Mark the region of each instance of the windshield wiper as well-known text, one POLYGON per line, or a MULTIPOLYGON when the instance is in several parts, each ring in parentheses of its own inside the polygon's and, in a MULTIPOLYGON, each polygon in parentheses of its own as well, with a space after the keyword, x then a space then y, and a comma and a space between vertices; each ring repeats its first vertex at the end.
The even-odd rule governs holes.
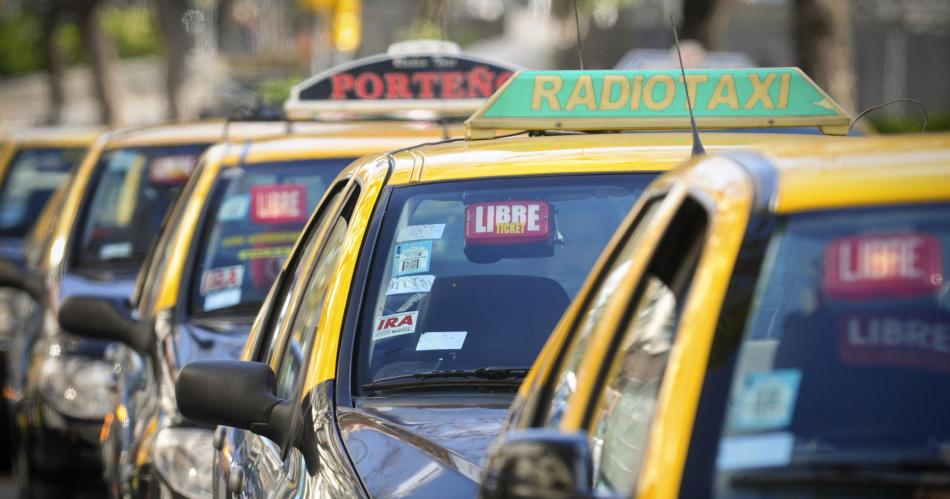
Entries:
POLYGON ((518 387, 528 372, 529 368, 515 368, 485 367, 472 370, 439 370, 411 373, 378 379, 361 387, 365 390, 402 389, 409 388, 466 384, 491 385, 497 386, 518 387))

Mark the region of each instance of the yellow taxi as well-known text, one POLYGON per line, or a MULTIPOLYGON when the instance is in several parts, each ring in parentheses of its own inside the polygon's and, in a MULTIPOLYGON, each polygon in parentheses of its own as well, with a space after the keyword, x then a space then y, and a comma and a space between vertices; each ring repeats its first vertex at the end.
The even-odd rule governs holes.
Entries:
MULTIPOLYGON (((690 157, 691 141, 683 90, 669 72, 516 72, 466 123, 469 139, 414 147, 357 161, 340 174, 313 215, 255 321, 240 361, 195 361, 183 367, 176 384, 177 405, 185 417, 205 424, 231 426, 221 438, 215 470, 215 494, 330 496, 472 495, 477 493, 481 461, 530 365, 617 227, 654 178, 690 157), (631 132, 644 129, 678 129, 667 133, 583 133, 593 131, 631 132), (526 130, 497 138, 497 130, 526 130)), ((775 125, 828 127, 829 132, 843 132, 850 120, 797 69, 688 74, 689 82, 705 79, 696 102, 705 107, 715 95, 726 96, 721 108, 713 104, 711 126, 754 127, 775 125), (765 85, 765 94, 757 94, 752 81, 765 85), (732 100, 750 108, 732 110, 732 100)), ((711 150, 774 142, 785 134, 714 133, 706 141, 711 150)), ((800 148, 831 139, 815 136, 796 139, 800 148)))
POLYGON ((514 403, 505 433, 488 456, 482 497, 920 497, 946 494, 950 406, 943 395, 950 384, 950 288, 945 277, 950 248, 950 134, 814 143, 805 148, 793 143, 701 156, 656 180, 622 226, 544 348, 514 403))
POLYGON ((38 306, 28 305, 22 316, 27 317, 17 332, 16 372, 12 373, 4 393, 13 410, 16 435, 16 469, 22 486, 40 493, 44 490, 55 495, 76 484, 55 477, 79 476, 80 485, 97 485, 101 464, 98 437, 103 416, 111 407, 112 365, 103 358, 106 343, 81 341, 61 330, 54 320, 62 300, 73 294, 92 294, 120 301, 128 299, 138 269, 155 238, 167 209, 181 189, 200 154, 212 144, 226 138, 234 140, 283 135, 288 129, 284 122, 213 122, 181 123, 117 130, 104 133, 92 144, 56 201, 58 211, 43 217, 44 225, 37 233, 44 233, 49 239, 29 243, 25 260, 33 265, 24 270, 8 260, 0 264, 1 283, 30 293, 38 306))
MULTIPOLYGON (((287 122, 297 130, 306 125, 307 134, 241 141, 233 139, 208 148, 172 208, 148 257, 144 262, 129 304, 78 293, 69 297, 59 310, 60 327, 73 334, 121 342, 108 356, 116 365, 114 409, 106 414, 99 438, 103 446, 106 483, 113 497, 146 496, 210 497, 212 480, 213 429, 184 419, 175 407, 174 382, 182 366, 197 359, 237 359, 245 343, 250 326, 290 250, 318 202, 344 167, 358 158, 463 135, 459 124, 444 124, 431 118, 452 119, 453 110, 466 109, 470 113, 484 98, 477 95, 451 100, 451 106, 430 98, 423 89, 375 100, 359 93, 374 84, 364 75, 380 73, 379 81, 410 82, 423 68, 380 68, 394 59, 384 54, 333 69, 299 84, 285 112, 295 119, 321 118, 317 123, 287 122), (409 120, 388 118, 402 114, 409 120), (358 100, 344 99, 351 92, 358 100)), ((491 75, 486 95, 497 86, 498 77, 511 69, 478 60, 474 72, 491 75)), ((440 68, 474 62, 451 55, 438 54, 440 68)))

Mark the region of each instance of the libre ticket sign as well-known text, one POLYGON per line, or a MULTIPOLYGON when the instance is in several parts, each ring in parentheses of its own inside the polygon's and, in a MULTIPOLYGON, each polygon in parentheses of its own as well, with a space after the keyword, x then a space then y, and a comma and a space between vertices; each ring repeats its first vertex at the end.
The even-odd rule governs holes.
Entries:
POLYGON ((687 70, 685 85, 679 70, 527 71, 518 72, 481 108, 466 123, 470 131, 504 128, 519 129, 619 130, 626 129, 689 129, 689 114, 685 95, 688 87, 698 127, 735 128, 793 126, 820 126, 828 133, 845 133, 851 119, 831 98, 798 68, 763 68, 752 69, 687 70))
POLYGON ((928 295, 937 291, 943 279, 941 242, 930 234, 890 234, 847 237, 834 240, 826 248, 824 259, 824 290, 831 299, 856 300, 882 298, 908 298, 928 295))
POLYGON ((542 201, 501 201, 470 204, 466 209, 466 219, 465 242, 467 246, 481 246, 511 244, 528 244, 546 241, 550 236, 550 205, 542 201))
POLYGON ((498 90, 517 68, 503 63, 457 54, 387 54, 357 60, 314 76, 295 86, 285 106, 286 114, 292 119, 308 119, 322 112, 381 113, 425 109, 451 114, 461 113, 467 116, 498 90))
POLYGON ((308 215, 306 196, 306 186, 295 184, 272 184, 274 185, 257 186, 251 187, 251 222, 257 224, 278 224, 295 223, 305 221, 308 215))

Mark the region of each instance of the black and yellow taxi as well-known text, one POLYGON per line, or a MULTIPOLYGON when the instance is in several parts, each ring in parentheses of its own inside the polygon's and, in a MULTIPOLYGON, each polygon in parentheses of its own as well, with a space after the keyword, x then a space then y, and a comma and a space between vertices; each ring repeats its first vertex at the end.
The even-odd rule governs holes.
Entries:
POLYGON ((512 72, 510 67, 444 53, 423 56, 417 53, 420 61, 437 57, 442 69, 477 62, 476 74, 488 74, 489 87, 460 101, 448 95, 451 107, 421 91, 391 95, 388 99, 372 99, 363 94, 367 74, 391 64, 382 74, 386 81, 408 81, 423 70, 417 66, 411 71, 393 65, 393 55, 376 56, 322 73, 304 83, 307 99, 289 103, 286 114, 297 119, 322 118, 307 125, 307 133, 293 136, 218 143, 205 153, 169 214, 142 270, 129 304, 92 296, 72 295, 59 310, 60 326, 70 333, 124 343, 111 353, 117 374, 113 409, 106 414, 100 435, 107 481, 112 497, 210 497, 214 428, 195 424, 181 416, 175 404, 174 383, 183 364, 197 359, 238 359, 253 320, 307 219, 336 176, 356 158, 463 135, 459 124, 441 124, 467 107, 469 114, 498 84, 500 75, 512 72))
POLYGON ((797 147, 793 144, 702 156, 657 180, 627 218, 537 360, 511 411, 506 431, 487 459, 483 497, 937 497, 947 494, 950 465, 946 456, 950 411, 942 392, 950 383, 950 305, 945 270, 950 248, 950 134, 928 136, 864 139, 797 147))
MULTIPOLYGON (((177 405, 187 419, 231 427, 216 438, 215 495, 325 497, 471 496, 477 493, 482 459, 490 442, 497 436, 515 393, 552 329, 579 290, 605 245, 649 183, 690 156, 691 143, 683 89, 671 72, 523 72, 516 73, 467 121, 468 139, 419 146, 363 159, 347 167, 333 183, 302 234, 257 317, 240 361, 197 361, 183 367, 176 384, 177 405), (495 138, 497 129, 526 131, 495 138), (679 130, 665 133, 641 133, 642 128, 679 130)), ((812 125, 843 133, 850 119, 795 68, 690 74, 711 85, 697 85, 699 105, 709 106, 714 95, 728 95, 721 109, 713 104, 714 126, 812 125), (764 95, 753 89, 751 81, 765 85, 764 95), (749 107, 732 112, 732 100, 749 107)), ((715 133, 706 140, 711 150, 780 140, 776 134, 715 133)), ((814 136, 796 140, 801 146, 833 138, 814 136)))
MULTIPOLYGON (((0 257, 11 259, 19 263, 22 259, 21 246, 27 233, 54 191, 63 183, 98 135, 99 131, 88 129, 35 128, 16 131, 0 140, 0 257)), ((0 387, 5 386, 9 367, 8 352, 15 351, 16 338, 14 333, 20 320, 16 312, 24 308, 16 302, 28 299, 19 292, 8 288, 0 288, 0 387)), ((0 406, 0 467, 5 467, 9 459, 7 452, 10 447, 8 409, 2 399, 0 406)))
POLYGON ((36 495, 47 493, 58 497, 75 480, 95 486, 100 479, 99 434, 102 418, 110 408, 113 365, 103 358, 107 343, 83 340, 62 331, 55 318, 62 301, 72 294, 91 294, 118 300, 128 299, 138 269, 159 230, 165 212, 180 191, 201 152, 227 135, 234 138, 278 135, 286 132, 284 123, 226 123, 221 121, 164 125, 107 132, 97 139, 75 170, 57 202, 59 212, 45 219, 42 231, 48 239, 30 245, 25 258, 32 265, 23 270, 7 260, 0 264, 1 284, 27 291, 36 303, 17 332, 21 339, 19 366, 4 393, 13 408, 16 448, 15 468, 21 489, 36 495))

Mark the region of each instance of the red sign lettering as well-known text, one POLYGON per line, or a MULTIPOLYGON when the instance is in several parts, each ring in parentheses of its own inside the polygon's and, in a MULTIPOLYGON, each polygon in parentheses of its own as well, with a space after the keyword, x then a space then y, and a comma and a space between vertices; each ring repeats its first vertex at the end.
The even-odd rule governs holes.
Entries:
POLYGON ((281 224, 302 222, 306 220, 308 214, 306 196, 307 192, 305 185, 291 184, 275 184, 264 186, 256 186, 251 188, 251 222, 256 223, 281 224))
POLYGON ((498 202, 475 203, 466 207, 466 226, 465 239, 467 245, 526 244, 547 241, 550 235, 550 205, 542 201, 504 201, 498 202))
POLYGON ((381 77, 375 73, 365 72, 359 75, 355 81, 356 96, 360 99, 379 99, 385 90, 385 86, 381 77))
POLYGON ((349 92, 352 91, 354 84, 354 76, 348 73, 339 73, 331 76, 332 90, 331 99, 346 99, 349 92))
POLYGON ((902 234, 896 235, 856 236, 837 239, 825 249, 825 263, 824 288, 830 298, 857 300, 886 297, 906 297, 923 296, 934 292, 942 282, 942 256, 940 243, 934 236, 922 234, 902 234))

